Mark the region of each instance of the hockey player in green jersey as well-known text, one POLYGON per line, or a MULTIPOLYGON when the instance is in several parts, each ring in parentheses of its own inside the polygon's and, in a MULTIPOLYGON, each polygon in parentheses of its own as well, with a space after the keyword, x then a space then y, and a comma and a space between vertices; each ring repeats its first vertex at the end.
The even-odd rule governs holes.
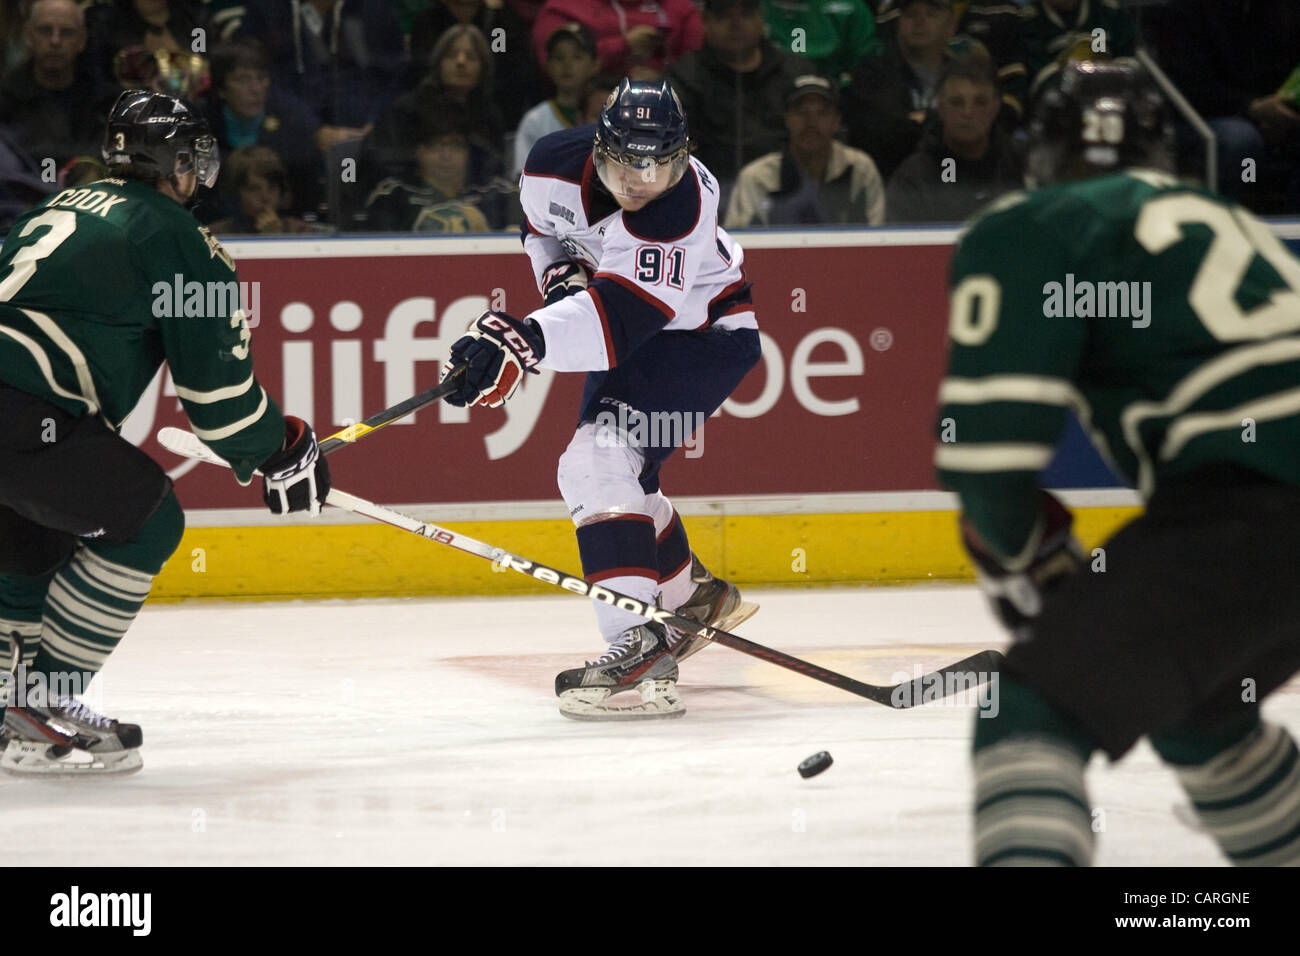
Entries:
POLYGON ((975 856, 979 865, 1090 863, 1093 853, 1093 819, 1083 772, 1094 751, 1118 760, 1144 735, 1175 772, 1207 830, 1234 864, 1300 863, 1300 762, 1288 730, 1260 719, 1259 701, 1300 669, 1300 588, 1295 587, 1295 542, 1300 539, 1300 266, 1264 225, 1234 204, 1173 179, 1170 121, 1162 98, 1138 63, 1118 60, 1070 65, 1041 98, 1030 125, 1029 172, 1040 189, 1003 198, 976 220, 961 240, 953 260, 949 371, 941 387, 936 462, 942 482, 960 496, 962 538, 996 612, 1015 635, 999 685, 999 706, 975 719, 975 856), (1114 469, 1136 485, 1146 503, 1143 513, 1086 558, 1071 534, 1071 514, 1036 482, 1064 425, 1072 408, 1114 469))
POLYGON ((76 699, 131 625, 160 569, 179 543, 185 520, 169 479, 155 462, 116 433, 165 360, 179 396, 197 436, 232 464, 238 480, 246 485, 260 467, 264 497, 271 512, 318 511, 329 488, 329 475, 310 426, 282 413, 255 379, 233 262, 186 208, 200 183, 213 185, 220 161, 205 121, 174 96, 129 90, 115 103, 106 131, 103 155, 114 177, 60 192, 18 220, 0 249, 0 648, 15 665, 4 681, 1 770, 36 774, 122 773, 140 768, 141 728, 101 716, 76 699), (177 276, 208 291, 184 316, 158 306, 160 288, 169 297, 177 276))

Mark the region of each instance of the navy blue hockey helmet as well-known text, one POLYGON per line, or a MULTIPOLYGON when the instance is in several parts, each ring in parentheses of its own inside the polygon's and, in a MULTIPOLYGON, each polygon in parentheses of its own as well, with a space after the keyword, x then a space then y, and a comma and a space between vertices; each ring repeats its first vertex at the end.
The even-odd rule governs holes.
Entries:
POLYGON ((624 77, 608 97, 597 119, 593 153, 597 171, 607 188, 617 195, 625 195, 624 184, 636 179, 645 184, 657 184, 659 194, 677 183, 688 167, 689 137, 686 116, 679 99, 668 82, 634 82, 624 77))
POLYGON ((1081 61, 1068 64, 1045 88, 1034 105, 1028 127, 1030 141, 1026 171, 1036 186, 1113 172, 1132 167, 1147 167, 1173 171, 1173 123, 1164 97, 1146 69, 1135 59, 1126 58, 1107 61, 1081 61))
POLYGON ((109 168, 129 166, 136 178, 169 180, 176 174, 195 172, 199 183, 211 188, 215 184, 220 165, 218 146, 205 119, 177 97, 148 90, 131 90, 121 93, 110 112, 102 150, 103 159, 109 168))

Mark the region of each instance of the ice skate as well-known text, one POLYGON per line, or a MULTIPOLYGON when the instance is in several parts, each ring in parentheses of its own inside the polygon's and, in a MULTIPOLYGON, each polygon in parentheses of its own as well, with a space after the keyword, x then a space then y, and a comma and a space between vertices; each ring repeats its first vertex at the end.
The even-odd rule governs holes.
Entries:
POLYGON ((125 774, 141 769, 142 761, 138 749, 143 741, 139 725, 123 723, 98 714, 73 697, 48 695, 42 679, 30 676, 26 682, 25 694, 21 694, 4 709, 2 740, 5 746, 0 759, 0 770, 17 775, 58 775, 125 774))
POLYGON ((567 717, 580 720, 618 720, 678 717, 686 712, 676 689, 677 665, 667 647, 667 635, 662 625, 648 622, 625 630, 602 656, 580 668, 563 671, 556 678, 556 693, 560 698, 560 712, 567 717), (606 704, 609 696, 626 691, 637 691, 641 697, 639 702, 620 705, 606 704))
MULTIPOLYGON (((759 608, 758 604, 744 601, 738 589, 731 583, 715 577, 692 552, 691 581, 697 585, 692 595, 685 603, 674 610, 676 614, 709 626, 730 631, 753 615, 759 608)), ((668 627, 669 649, 678 663, 711 643, 706 639, 668 627)))

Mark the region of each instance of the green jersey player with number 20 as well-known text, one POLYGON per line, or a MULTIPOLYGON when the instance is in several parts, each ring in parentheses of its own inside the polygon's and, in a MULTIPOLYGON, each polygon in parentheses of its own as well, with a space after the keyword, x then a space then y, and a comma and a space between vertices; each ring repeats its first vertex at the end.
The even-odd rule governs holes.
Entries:
POLYGON ((1300 536, 1300 264, 1254 216, 1213 194, 1179 183, 1172 175, 1172 129, 1165 101, 1142 67, 1131 60, 1075 63, 1041 97, 1030 123, 1029 172, 1039 189, 1001 199, 972 224, 953 257, 950 364, 941 388, 936 462, 942 482, 960 496, 962 538, 995 611, 1015 634, 1000 682, 999 707, 975 719, 975 859, 980 865, 1087 864, 1093 857, 1094 826, 1083 771, 1094 751, 1118 760, 1144 735, 1175 772, 1208 832, 1235 864, 1300 863, 1300 772, 1296 744, 1285 728, 1260 719, 1259 701, 1300 669, 1300 590, 1295 581, 1295 548, 1300 536), (1077 546, 1066 507, 1036 483, 1066 420, 1072 408, 1101 452, 1143 495, 1144 511, 1088 557, 1077 546))

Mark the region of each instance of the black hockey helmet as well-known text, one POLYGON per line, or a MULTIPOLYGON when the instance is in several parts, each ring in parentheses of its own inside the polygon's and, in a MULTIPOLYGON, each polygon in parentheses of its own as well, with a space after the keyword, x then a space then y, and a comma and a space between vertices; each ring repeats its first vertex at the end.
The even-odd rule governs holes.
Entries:
POLYGON ((614 163, 641 172, 646 182, 657 178, 662 167, 669 166, 669 188, 679 180, 687 168, 689 140, 687 120, 679 98, 668 82, 634 82, 624 77, 608 97, 597 119, 593 153, 597 171, 608 188, 614 189, 607 177, 607 164, 614 163))
POLYGON ((1042 91, 1032 110, 1028 128, 1030 140, 1026 166, 1029 177, 1036 186, 1113 172, 1132 167, 1149 167, 1172 171, 1174 154, 1172 118, 1164 97, 1146 69, 1133 58, 1068 63, 1042 91))
POLYGON ((102 152, 104 160, 111 170, 129 164, 138 178, 171 180, 178 173, 195 172, 199 183, 210 188, 215 184, 220 165, 218 147, 205 119, 178 97, 147 90, 128 90, 119 96, 109 116, 102 152))

